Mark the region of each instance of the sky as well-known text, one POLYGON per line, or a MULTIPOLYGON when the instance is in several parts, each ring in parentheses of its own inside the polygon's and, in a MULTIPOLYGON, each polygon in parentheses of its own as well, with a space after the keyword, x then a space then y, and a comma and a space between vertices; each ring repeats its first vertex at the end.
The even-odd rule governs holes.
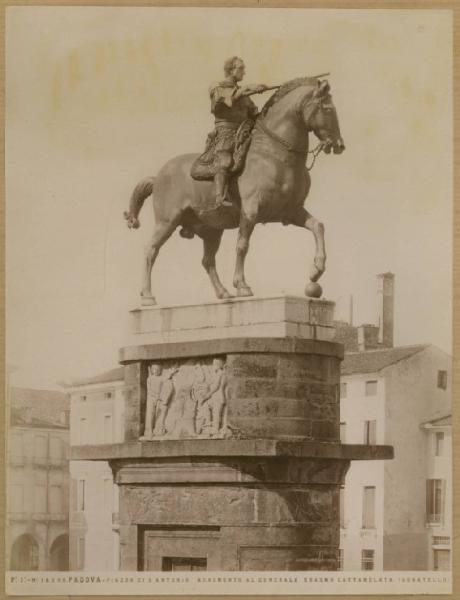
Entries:
MULTIPOLYGON (((146 175, 155 175, 164 163, 177 154, 202 151, 207 133, 213 128, 208 95, 209 83, 222 78, 222 64, 231 55, 241 56, 246 64, 246 83, 278 84, 296 77, 327 72, 347 149, 341 156, 320 155, 312 172, 312 187, 305 205, 326 227, 327 271, 320 280, 326 298, 337 301, 337 317, 345 318, 349 295, 353 295, 355 324, 376 322, 376 274, 388 271, 395 273, 395 345, 433 343, 450 354, 452 341, 452 14, 446 10, 374 10, 39 7, 8 7, 6 23, 6 153, 7 363, 15 369, 10 382, 18 386, 56 389, 59 381, 98 373, 117 365, 118 350, 127 338, 129 310, 138 306, 144 248, 155 225, 150 199, 143 206, 140 231, 128 230, 122 217, 134 185, 146 175)), ((274 224, 256 226, 246 264, 246 278, 256 295, 303 294, 314 252, 313 236, 306 230, 274 224)), ((186 304, 214 300, 212 287, 201 265, 202 241, 184 239, 176 233, 162 249, 153 273, 153 290, 159 305, 186 304)), ((217 258, 222 281, 231 290, 237 231, 227 231, 217 258)), ((254 97, 259 106, 270 96, 254 97)))

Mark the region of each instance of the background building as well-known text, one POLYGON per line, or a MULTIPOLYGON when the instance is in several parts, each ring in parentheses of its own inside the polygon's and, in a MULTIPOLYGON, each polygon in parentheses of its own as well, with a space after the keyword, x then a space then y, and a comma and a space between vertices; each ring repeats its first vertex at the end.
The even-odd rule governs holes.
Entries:
POLYGON ((69 397, 61 392, 18 388, 10 388, 9 393, 9 428, 7 462, 7 479, 8 483, 6 539, 7 565, 12 570, 67 570, 69 565, 68 506, 69 473, 68 466, 69 424, 69 397))
POLYGON ((450 418, 451 404, 451 357, 432 345, 393 347, 393 328, 394 278, 391 273, 378 276, 379 317, 377 325, 364 325, 357 327, 339 323, 338 334, 347 347, 341 375, 341 441, 347 443, 389 444, 394 446, 395 457, 393 461, 357 462, 351 465, 342 494, 341 516, 342 520, 341 537, 342 569, 347 570, 425 570, 450 568, 451 518, 452 495, 450 418))
MULTIPOLYGON (((118 498, 118 488, 113 482, 112 472, 107 461, 70 461, 71 484, 70 519, 70 570, 114 571, 118 570, 119 547, 118 498)), ((71 445, 122 443, 124 436, 123 422, 125 385, 123 378, 123 368, 118 368, 95 377, 71 381, 68 385, 71 401, 71 445)))

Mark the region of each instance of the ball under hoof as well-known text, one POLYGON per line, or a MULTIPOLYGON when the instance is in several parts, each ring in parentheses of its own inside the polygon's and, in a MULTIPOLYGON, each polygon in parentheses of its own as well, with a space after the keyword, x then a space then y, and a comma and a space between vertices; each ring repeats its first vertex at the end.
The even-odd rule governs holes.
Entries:
POLYGON ((141 306, 154 306, 157 304, 155 298, 152 296, 145 296, 141 295, 141 306))
POLYGON ((316 298, 320 298, 323 292, 322 288, 318 283, 314 282, 310 282, 306 285, 305 290, 305 295, 308 297, 316 298))

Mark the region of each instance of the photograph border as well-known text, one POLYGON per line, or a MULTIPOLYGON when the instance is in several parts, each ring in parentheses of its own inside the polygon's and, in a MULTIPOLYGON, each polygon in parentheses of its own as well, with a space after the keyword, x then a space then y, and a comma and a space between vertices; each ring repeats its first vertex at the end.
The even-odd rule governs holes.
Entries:
MULTIPOLYGON (((459 503, 460 489, 459 477, 460 437, 459 425, 460 419, 457 399, 460 387, 460 365, 458 355, 458 341, 460 334, 460 316, 458 306, 458 298, 460 294, 460 200, 457 196, 460 190, 459 157, 459 99, 460 73, 459 58, 460 36, 460 3, 449 0, 430 1, 426 0, 413 1, 397 0, 352 1, 348 0, 337 1, 325 0, 318 1, 302 0, 284 2, 259 0, 251 1, 240 0, 232 1, 162 1, 156 2, 135 0, 131 2, 116 0, 62 0, 58 1, 42 0, 33 0, 9 2, 3 0, 0 21, 3 42, 0 64, 3 93, 0 110, 3 122, 1 151, 3 155, 3 175, 5 175, 5 66, 6 59, 5 34, 6 9, 10 7, 27 6, 130 7, 150 7, 265 8, 279 8, 354 9, 444 9, 453 11, 454 33, 453 37, 454 67, 453 77, 454 167, 453 220, 453 369, 453 493, 454 499, 452 544, 453 544, 452 574, 453 578, 453 598, 460 592, 460 544, 458 534, 460 527, 459 503)), ((1 329, 1 351, 3 360, 2 381, 4 390, 6 382, 5 355, 6 322, 5 309, 5 251, 1 257, 3 322, 1 329)), ((2 485, 0 491, 0 505, 4 516, 6 511, 6 452, 4 451, 1 460, 2 485)), ((5 177, 3 177, 1 187, 2 200, 0 204, 1 226, 1 234, 5 250, 5 177)), ((0 562, 3 575, 1 588, 5 593, 5 548, 2 543, 0 551, 0 562)), ((398 598, 410 600, 426 598, 426 595, 402 595, 398 594, 398 598)), ((6 438, 5 410, 1 414, 0 423, 1 431, 6 438)), ((308 598, 322 600, 338 596, 322 595, 308 595, 308 598)), ((343 597, 360 600, 364 595, 348 595, 343 597)), ((69 596, 39 596, 55 600, 69 596)), ((395 594, 385 595, 378 594, 379 598, 393 598, 395 594)), ((102 596, 77 596, 83 600, 102 596)), ((445 595, 431 595, 427 598, 445 598, 445 595)), ((6 523, 3 519, 0 531, 4 533, 6 523)), ((127 599, 141 597, 133 595, 122 596, 127 599)), ((219 598, 220 594, 206 598, 219 598)), ((279 599, 288 596, 272 596, 279 599)), ((267 595, 258 598, 272 598, 267 595)), ((160 598, 171 596, 154 596, 160 598)), ((184 598, 193 596, 180 596, 184 598)), ((230 596, 237 598, 242 596, 230 596)))

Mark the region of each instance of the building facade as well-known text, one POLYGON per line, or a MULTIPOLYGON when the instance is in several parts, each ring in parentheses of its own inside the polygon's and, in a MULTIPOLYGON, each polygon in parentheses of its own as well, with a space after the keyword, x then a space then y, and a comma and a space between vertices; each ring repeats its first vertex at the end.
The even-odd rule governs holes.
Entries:
MULTIPOLYGON (((118 488, 113 482, 113 475, 108 463, 104 461, 70 461, 70 570, 118 571, 119 549, 118 496, 118 488)), ((124 440, 124 431, 123 427, 125 386, 123 378, 123 367, 92 378, 71 381, 68 387, 71 400, 71 414, 70 418, 71 430, 70 442, 72 446, 118 443, 124 440)))
POLYGON ((10 388, 9 393, 9 420, 7 466, 7 505, 6 548, 8 569, 15 570, 63 571, 69 568, 69 519, 68 504, 69 474, 68 456, 69 436, 69 400, 67 395, 60 392, 19 388, 10 388))
POLYGON ((337 338, 344 343, 346 351, 341 370, 341 441, 346 443, 387 444, 394 446, 395 458, 391 461, 351 463, 342 494, 341 519, 341 565, 344 570, 428 570, 446 569, 451 564, 450 551, 452 519, 451 435, 450 428, 452 360, 450 356, 432 345, 393 347, 394 277, 390 272, 377 276, 378 323, 356 327, 349 323, 337 323, 337 338))
POLYGON ((451 536, 451 438, 445 416, 451 409, 451 358, 435 346, 409 346, 347 354, 342 366, 341 389, 341 436, 346 443, 393 444, 395 455, 393 461, 378 461, 371 464, 353 462, 347 475, 343 496, 341 543, 344 570, 428 570, 445 567, 451 561, 446 559, 451 536), (430 547, 441 542, 445 545, 432 551, 430 547))

